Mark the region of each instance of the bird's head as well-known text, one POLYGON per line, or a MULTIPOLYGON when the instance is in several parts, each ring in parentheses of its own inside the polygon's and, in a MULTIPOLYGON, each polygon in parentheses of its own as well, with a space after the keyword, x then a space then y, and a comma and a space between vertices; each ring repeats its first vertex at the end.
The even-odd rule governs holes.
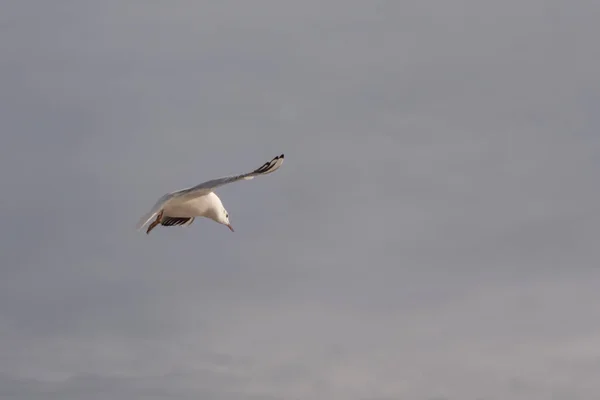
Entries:
POLYGON ((221 211, 218 213, 217 218, 217 222, 222 224, 226 226, 233 232, 234 232, 234 230, 230 223, 229 219, 229 215, 227 211, 224 207, 221 207, 221 211))

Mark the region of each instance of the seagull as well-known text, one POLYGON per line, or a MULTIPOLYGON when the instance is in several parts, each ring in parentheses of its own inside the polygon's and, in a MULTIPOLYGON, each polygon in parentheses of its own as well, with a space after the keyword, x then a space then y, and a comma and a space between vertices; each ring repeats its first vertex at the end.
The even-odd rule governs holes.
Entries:
POLYGON ((223 177, 207 181, 198 185, 165 194, 159 199, 149 212, 144 215, 138 223, 137 230, 141 229, 153 219, 146 232, 148 235, 157 225, 170 226, 190 226, 194 221, 196 217, 205 217, 224 225, 234 232, 229 220, 229 216, 220 199, 214 192, 216 188, 232 182, 252 179, 256 176, 269 174, 279 169, 284 160, 284 154, 281 154, 251 172, 243 174, 223 177))

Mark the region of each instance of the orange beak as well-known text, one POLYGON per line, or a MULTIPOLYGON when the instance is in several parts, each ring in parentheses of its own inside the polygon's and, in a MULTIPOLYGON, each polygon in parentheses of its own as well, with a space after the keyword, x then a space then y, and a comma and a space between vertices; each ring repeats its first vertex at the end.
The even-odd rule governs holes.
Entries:
POLYGON ((227 224, 227 226, 233 233, 234 231, 233 227, 229 224, 227 224))

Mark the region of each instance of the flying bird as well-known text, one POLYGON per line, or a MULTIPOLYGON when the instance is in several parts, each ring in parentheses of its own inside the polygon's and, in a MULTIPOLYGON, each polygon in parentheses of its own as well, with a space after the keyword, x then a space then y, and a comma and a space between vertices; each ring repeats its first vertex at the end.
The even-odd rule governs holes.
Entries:
POLYGON ((205 217, 224 225, 234 232, 229 220, 229 215, 218 196, 214 193, 215 189, 226 184, 243 180, 250 180, 256 176, 269 174, 279 169, 284 160, 284 154, 281 154, 249 173, 213 179, 192 187, 165 194, 156 203, 149 212, 142 217, 137 226, 138 231, 153 219, 146 232, 148 235, 157 225, 170 226, 190 226, 194 221, 196 217, 205 217))

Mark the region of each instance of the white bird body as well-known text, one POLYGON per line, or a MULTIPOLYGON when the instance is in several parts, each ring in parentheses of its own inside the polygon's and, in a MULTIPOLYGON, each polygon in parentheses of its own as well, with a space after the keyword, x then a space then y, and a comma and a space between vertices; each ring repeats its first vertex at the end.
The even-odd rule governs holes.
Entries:
POLYGON ((213 211, 223 207, 221 200, 213 191, 203 196, 179 202, 173 202, 170 204, 165 205, 164 210, 165 215, 172 217, 176 217, 180 218, 187 217, 207 217, 213 211))
POLYGON ((147 234, 159 224, 166 226, 190 226, 196 217, 205 217, 227 226, 232 232, 233 229, 229 221, 229 216, 220 199, 214 192, 217 187, 233 182, 252 179, 256 176, 272 173, 282 165, 285 156, 282 154, 249 173, 225 177, 211 180, 195 186, 166 194, 160 198, 151 210, 141 218, 137 225, 139 230, 156 217, 155 221, 150 224, 147 230, 147 234))

